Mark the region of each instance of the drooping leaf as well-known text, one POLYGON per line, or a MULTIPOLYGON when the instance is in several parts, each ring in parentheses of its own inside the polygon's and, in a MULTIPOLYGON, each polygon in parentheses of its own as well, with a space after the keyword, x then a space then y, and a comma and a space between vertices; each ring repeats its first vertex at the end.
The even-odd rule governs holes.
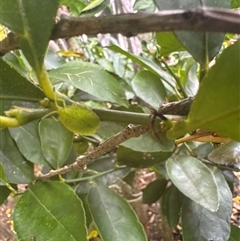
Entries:
POLYGON ((0 163, 1 163, 6 176, 9 183, 22 184, 27 184, 31 182, 34 178, 33 171, 33 165, 29 163, 24 159, 16 145, 12 139, 8 130, 9 129, 5 129, 0 131, 0 163))
POLYGON ((44 98, 44 95, 42 91, 33 84, 30 82, 20 74, 6 62, 1 58, 0 59, 1 82, 0 89, 0 102, 1 100, 0 109, 0 114, 3 114, 4 111, 10 109, 14 101, 15 105, 18 100, 17 104, 20 105, 27 107, 27 105, 35 104, 35 103, 44 98))
POLYGON ((20 36, 20 46, 24 54, 29 62, 32 66, 35 71, 39 73, 41 71, 44 57, 48 44, 52 28, 55 22, 54 20, 58 6, 58 0, 51 0, 53 1, 43 0, 40 1, 36 0, 26 0, 22 1, 18 0, 9 0, 7 1, 2 1, 1 4, 0 14, 1 16, 0 22, 2 23, 11 30, 20 36))
MULTIPOLYGON (((183 236, 185 241, 201 241, 216 240, 223 241, 228 240, 230 233, 230 217, 232 210, 232 194, 226 181, 219 170, 216 167, 213 172, 219 190, 220 204, 218 209, 216 212, 212 212, 189 199, 185 197, 183 201, 182 219, 183 231, 183 236)), ((203 177, 202 181, 206 181, 203 177)))
POLYGON ((150 133, 146 133, 137 138, 132 138, 128 140, 121 144, 117 151, 117 159, 119 163, 129 166, 136 167, 147 167, 155 165, 166 160, 171 156, 175 149, 175 146, 173 142, 167 140, 163 133, 161 137, 162 144, 154 137, 150 133))
POLYGON ((128 203, 121 197, 113 191, 106 187, 101 185, 94 185, 90 190, 88 196, 88 200, 89 208, 93 218, 95 224, 100 234, 101 238, 105 241, 121 240, 142 241, 146 241, 147 239, 142 226, 139 221, 136 215, 128 203))
POLYGON ((215 149, 210 153, 209 152, 208 158, 209 160, 218 164, 224 165, 232 167, 236 167, 236 168, 240 169, 240 143, 238 142, 232 141, 222 145, 215 149))
POLYGON ((166 164, 167 172, 171 180, 174 184, 183 194, 202 206, 209 210, 213 212, 217 211, 219 207, 219 198, 218 187, 214 176, 212 171, 196 158, 189 156, 182 156, 176 160, 172 159, 169 159, 166 164))
POLYGON ((162 80, 155 75, 148 71, 141 71, 136 74, 132 81, 132 86, 134 91, 138 97, 139 97, 147 103, 151 105, 153 108, 158 109, 161 104, 166 100, 166 96, 167 96, 165 88, 161 81, 162 80))
POLYGON ((168 55, 173 52, 180 51, 184 51, 185 49, 179 41, 174 34, 175 33, 169 32, 158 32, 157 34, 156 32, 156 37, 157 43, 160 47, 160 54, 161 56, 168 55))
POLYGON ((119 104, 124 106, 128 106, 128 104, 123 90, 120 84, 114 77, 103 70, 97 65, 89 63, 77 61, 72 61, 65 64, 59 68, 49 72, 49 75, 52 80, 54 84, 61 82, 67 82, 80 89, 99 98, 104 101, 108 101, 119 104))
POLYGON ((165 189, 167 184, 167 180, 165 179, 158 179, 148 184, 148 186, 142 190, 143 193, 142 202, 147 204, 150 205, 155 202, 160 198, 163 193, 165 189))
POLYGON ((158 76, 162 78, 164 84, 167 83, 167 86, 169 89, 174 91, 174 88, 175 84, 172 76, 167 72, 162 69, 161 66, 150 60, 142 57, 140 56, 136 56, 126 51, 115 45, 112 45, 108 47, 108 48, 116 52, 120 53, 124 55, 133 61, 139 64, 142 68, 146 68, 149 71, 158 76))
POLYGON ((58 108, 59 119, 61 122, 66 128, 74 133, 77 133, 81 135, 90 135, 95 133, 98 128, 100 124, 100 121, 97 115, 91 110, 85 106, 81 105, 83 106, 78 105, 76 106, 72 105, 74 106, 69 106, 62 108, 58 108))
POLYGON ((171 228, 175 228, 177 225, 179 221, 180 216, 180 212, 182 205, 181 194, 177 188, 173 185, 172 185, 166 189, 161 199, 161 207, 163 215, 164 215, 167 217, 168 223, 169 224, 171 228))
POLYGON ((9 128, 9 130, 10 134, 15 141, 19 149, 24 157, 28 160, 34 163, 50 167, 52 167, 45 158, 42 151, 41 146, 40 139, 38 131, 38 123, 36 122, 31 122, 26 125, 15 128, 9 128))
POLYGON ((47 241, 45 240, 53 241, 57 240, 80 241, 87 241, 87 233, 85 225, 85 215, 81 200, 77 196, 69 186, 60 182, 46 182, 44 183, 38 183, 27 190, 22 196, 16 206, 13 217, 14 221, 14 228, 20 240, 30 240, 34 237, 39 241, 47 241))
POLYGON ((201 128, 205 130, 212 131, 240 142, 240 114, 239 116, 240 108, 240 70, 239 65, 240 61, 240 57, 239 53, 240 49, 240 41, 238 40, 234 45, 227 48, 222 54, 215 65, 210 69, 207 75, 203 80, 199 90, 191 107, 187 121, 177 123, 167 134, 168 138, 172 139, 177 138, 193 130, 201 128))
MULTIPOLYGON (((221 33, 200 33, 184 31, 174 31, 177 37, 181 43, 186 49, 200 64, 205 64, 207 57, 210 61, 217 55, 222 45, 224 38, 225 34, 221 33), (208 54, 208 57, 205 55, 208 54)), ((220 0, 216 1, 212 0, 205 1, 197 0, 181 0, 175 1, 155 0, 156 4, 160 10, 183 9, 188 10, 196 8, 202 6, 220 8, 230 8, 230 1, 220 0)))
POLYGON ((51 118, 52 119, 43 119, 39 124, 39 133, 41 144, 41 148, 44 156, 48 163, 50 163, 52 167, 56 169, 62 166, 66 160, 72 146, 73 137, 73 133, 68 130, 64 127, 60 121, 57 121, 51 118))

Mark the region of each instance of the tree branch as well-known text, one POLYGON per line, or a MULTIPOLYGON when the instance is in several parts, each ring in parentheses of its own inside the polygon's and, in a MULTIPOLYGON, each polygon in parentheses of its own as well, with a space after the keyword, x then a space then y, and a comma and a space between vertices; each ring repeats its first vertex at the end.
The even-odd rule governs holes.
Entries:
MULTIPOLYGON (((86 18, 76 18, 62 15, 60 20, 54 27, 51 35, 51 39, 65 38, 86 34, 92 35, 100 33, 120 33, 128 37, 134 36, 141 33, 156 31, 183 31, 206 32, 231 32, 240 34, 240 14, 236 11, 212 8, 199 7, 193 10, 177 10, 161 11, 158 13, 146 13, 110 15, 106 16, 86 18)), ((19 41, 17 37, 13 35, 10 35, 0 43, 0 55, 3 55, 11 50, 19 48, 19 41)))

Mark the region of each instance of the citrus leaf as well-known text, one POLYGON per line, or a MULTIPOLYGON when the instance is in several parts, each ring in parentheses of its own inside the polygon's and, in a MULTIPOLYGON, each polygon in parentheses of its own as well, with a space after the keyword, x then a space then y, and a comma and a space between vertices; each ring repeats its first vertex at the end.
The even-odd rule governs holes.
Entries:
POLYGON ((0 186, 2 186, 7 185, 5 184, 9 182, 8 181, 6 175, 5 175, 3 167, 1 163, 0 164, 0 186))
POLYGON ((136 74, 133 79, 131 83, 132 83, 132 87, 137 96, 153 107, 153 108, 158 109, 161 104, 166 100, 166 96, 167 96, 165 88, 161 81, 161 79, 152 73, 148 71, 141 71, 136 74))
POLYGON ((4 203, 11 192, 6 186, 1 186, 0 184, 0 205, 4 204, 4 203))
POLYGON ((36 0, 9 0, 7 1, 2 1, 1 4, 0 14, 1 16, 0 22, 2 23, 11 30, 20 36, 20 46, 24 54, 31 65, 35 71, 39 73, 42 69, 43 61, 48 44, 52 28, 56 22, 54 20, 58 6, 58 0, 51 0, 53 1, 43 0, 40 1, 36 0))
POLYGON ((212 171, 196 158, 189 156, 183 156, 176 160, 170 159, 166 163, 167 174, 168 172, 169 177, 174 184, 183 194, 202 206, 209 210, 213 212, 217 212, 219 205, 219 197, 218 188, 212 171))
MULTIPOLYGON (((216 56, 221 48, 224 38, 225 34, 221 33, 200 33, 184 31, 174 31, 177 37, 181 43, 185 48, 200 64, 204 64, 207 58, 211 60, 216 56), (208 52, 208 58, 206 55, 208 52)), ((230 8, 230 1, 220 0, 217 1, 213 0, 203 0, 205 1, 197 0, 181 0, 175 1, 155 0, 157 7, 162 10, 181 9, 190 10, 202 6, 220 8, 230 8)))
POLYGON ((81 201, 70 187, 64 183, 56 182, 46 182, 44 183, 38 183, 27 190, 22 196, 18 202, 15 209, 13 218, 14 220, 14 228, 17 233, 20 240, 30 240, 34 238, 39 241, 53 241, 57 240, 80 241, 87 241, 87 233, 85 225, 85 213, 81 201))
POLYGON ((143 228, 136 215, 128 203, 121 197, 113 191, 106 187, 101 185, 93 186, 90 190, 88 196, 88 202, 89 208, 96 226, 103 241, 121 240, 142 241, 146 241, 147 239, 146 235, 143 228))
MULTIPOLYGON (((213 172, 219 191, 220 202, 218 210, 216 212, 212 212, 189 199, 185 197, 183 200, 182 221, 183 229, 183 236, 185 241, 203 241, 214 240, 223 241, 228 240, 230 233, 230 218, 232 211, 232 194, 227 183, 220 170, 214 167, 213 172)), ((203 177, 202 181, 207 182, 203 177)))
POLYGON ((71 131, 75 133, 77 133, 81 135, 89 135, 94 134, 97 130, 100 124, 100 121, 98 117, 93 111, 88 108, 84 106, 80 106, 80 105, 76 106, 72 105, 74 106, 69 106, 62 108, 58 108, 59 119, 66 128, 71 131))
POLYGON ((166 189, 162 196, 161 201, 161 207, 163 215, 165 215, 171 228, 175 228, 177 225, 179 221, 181 208, 182 206, 181 194, 179 190, 173 185, 172 185, 166 189))
POLYGON ((6 176, 9 183, 22 184, 27 184, 31 182, 34 178, 33 170, 33 166, 24 159, 11 137, 9 133, 8 129, 4 129, 0 131, 0 162, 2 165, 6 176))
POLYGON ((147 204, 150 205, 158 200, 162 195, 166 187, 167 183, 168 183, 166 179, 158 179, 148 184, 148 186, 142 190, 143 193, 142 202, 147 204))
POLYGON ((9 128, 9 130, 10 134, 15 141, 19 149, 24 157, 28 160, 34 163, 50 167, 52 167, 47 161, 44 156, 42 152, 39 134, 38 131, 38 123, 36 122, 31 122, 26 125, 15 128, 9 128))
MULTIPOLYGON (((144 58, 140 56, 136 56, 126 51, 115 45, 110 45, 112 46, 108 46, 108 48, 114 51, 122 54, 130 59, 135 62, 139 64, 142 68, 146 68, 149 71, 158 76, 162 78, 162 80, 165 80, 164 83, 168 83, 167 87, 169 87, 168 85, 170 85, 174 90, 175 83, 172 76, 167 72, 162 69, 161 66, 154 62, 146 58, 144 58)), ((172 91, 175 93, 175 90, 172 91)), ((171 88, 170 90, 172 90, 171 88)))
POLYGON ((39 124, 39 130, 38 128, 41 144, 41 148, 44 156, 48 163, 50 163, 52 167, 56 169, 62 166, 65 162, 69 154, 72 147, 73 135, 73 133, 66 129, 61 122, 57 121, 52 118, 50 119, 43 119, 39 124))
POLYGON ((171 141, 167 140, 164 134, 161 135, 161 139, 162 143, 161 143, 154 137, 153 137, 151 133, 146 133, 136 138, 132 138, 126 141, 120 145, 117 151, 117 159, 119 163, 129 166, 136 167, 147 167, 155 165, 166 160, 171 156, 175 149, 175 144, 171 141))
POLYGON ((37 102, 42 99, 43 99, 45 95, 44 95, 42 91, 29 81, 20 74, 6 62, 1 58, 0 59, 1 80, 0 91, 0 102, 1 100, 0 109, 0 114, 3 114, 4 111, 9 109, 13 105, 13 101, 15 104, 17 99, 19 105, 26 105, 24 106, 37 102))
POLYGON ((240 143, 232 141, 222 145, 215 149, 210 153, 209 152, 208 158, 209 160, 218 164, 226 165, 227 166, 234 167, 240 169, 240 143))
POLYGON ((157 32, 156 35, 157 44, 160 46, 160 54, 161 56, 168 55, 173 52, 181 51, 185 51, 185 49, 176 37, 174 33, 170 32, 157 32))
POLYGON ((212 131, 240 142, 240 114, 239 116, 240 108, 240 81, 239 83, 240 75, 240 69, 239 67, 240 57, 239 53, 240 49, 240 39, 235 44, 224 50, 217 62, 209 71, 207 75, 203 80, 199 90, 191 107, 187 121, 177 123, 173 128, 168 131, 167 136, 171 139, 177 138, 193 130, 201 128, 205 130, 212 131))
POLYGON ((127 107, 128 105, 123 89, 118 81, 114 77, 103 70, 97 65, 89 63, 86 63, 78 61, 72 61, 63 65, 59 68, 49 72, 49 75, 52 80, 53 84, 61 82, 67 82, 76 87, 88 93, 101 99, 102 100, 120 104, 127 107))

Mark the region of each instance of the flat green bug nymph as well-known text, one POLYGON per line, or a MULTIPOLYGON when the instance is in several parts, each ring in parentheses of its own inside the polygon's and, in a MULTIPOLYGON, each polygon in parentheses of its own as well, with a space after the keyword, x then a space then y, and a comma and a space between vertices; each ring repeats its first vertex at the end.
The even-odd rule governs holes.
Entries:
POLYGON ((73 106, 60 107, 59 106, 57 111, 59 115, 59 119, 64 126, 68 129, 74 133, 77 133, 81 135, 90 135, 96 132, 100 124, 100 121, 98 116, 91 110, 85 106, 81 105, 71 105, 73 106))

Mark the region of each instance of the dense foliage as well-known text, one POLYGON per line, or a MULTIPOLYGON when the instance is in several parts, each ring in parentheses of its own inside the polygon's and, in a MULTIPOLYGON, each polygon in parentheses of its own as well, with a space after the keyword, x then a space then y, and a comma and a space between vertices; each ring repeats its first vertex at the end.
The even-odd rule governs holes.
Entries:
MULTIPOLYGON (((109 188, 114 185, 120 187, 133 185, 134 173, 142 167, 156 173, 156 180, 150 183, 143 191, 143 202, 150 205, 158 200, 161 204, 162 214, 166 216, 169 225, 173 230, 180 222, 183 229, 183 237, 185 241, 221 240, 237 241, 240 230, 229 223, 232 210, 232 187, 234 182, 239 182, 232 171, 239 171, 240 114, 240 54, 240 42, 234 34, 182 32, 159 32, 142 41, 142 51, 139 56, 122 49, 114 35, 105 39, 109 44, 104 49, 97 37, 74 37, 63 41, 65 47, 54 52, 53 47, 59 46, 53 40, 48 49, 50 35, 55 23, 54 19, 59 7, 59 0, 35 0, 1 0, 0 23, 20 37, 20 49, 8 53, 0 59, 0 127, 0 204, 4 202, 11 193, 16 201, 14 215, 14 227, 19 239, 43 241, 50 240, 74 240, 85 241, 99 235, 99 240, 109 241, 118 240, 142 241, 147 240, 142 224, 126 199, 109 188), (190 97, 195 97, 187 116, 173 116, 169 113, 152 120, 150 129, 150 117, 152 108, 156 110, 167 101, 181 101, 190 97), (146 126, 135 137, 118 140, 128 127, 132 131, 140 125, 146 126), (56 171, 52 177, 44 176, 51 170, 58 170, 68 164, 68 172, 56 171), (191 132, 189 143, 180 138, 191 132), (17 190, 17 184, 26 184, 26 190, 17 190), (212 142, 224 143, 215 149, 212 142)), ((181 0, 177 1, 139 1, 135 2, 134 9, 140 11, 154 11, 157 7, 162 10, 175 9, 191 9, 203 5, 219 8, 239 7, 239 2, 222 0, 214 1, 181 0)), ((89 5, 84 1, 61 0, 60 4, 65 5, 73 16, 91 16, 101 11, 111 12, 107 1, 96 1, 89 5)))

